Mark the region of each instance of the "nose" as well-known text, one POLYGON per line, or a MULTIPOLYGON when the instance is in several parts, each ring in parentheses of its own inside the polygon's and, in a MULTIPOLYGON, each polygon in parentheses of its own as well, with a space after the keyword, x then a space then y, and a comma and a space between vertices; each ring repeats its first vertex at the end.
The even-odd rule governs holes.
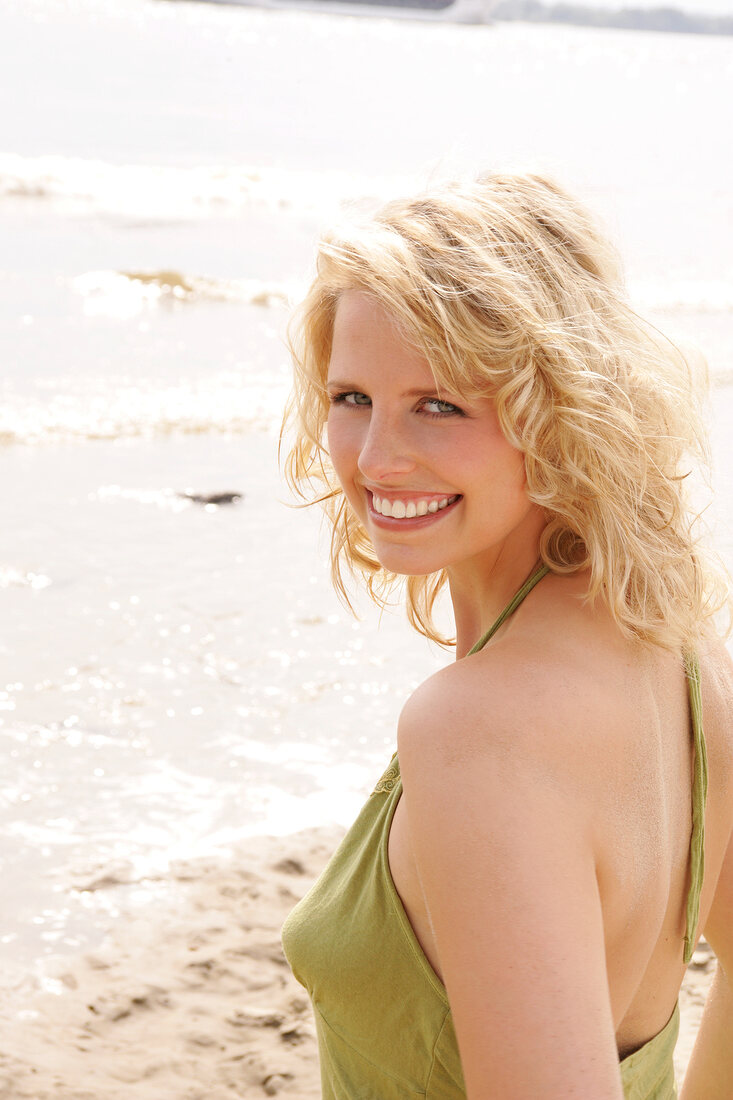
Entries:
POLYGON ((384 481, 395 475, 403 475, 412 471, 415 466, 415 459, 409 438, 396 417, 388 417, 373 407, 362 443, 358 460, 358 468, 365 479, 375 482, 384 481))

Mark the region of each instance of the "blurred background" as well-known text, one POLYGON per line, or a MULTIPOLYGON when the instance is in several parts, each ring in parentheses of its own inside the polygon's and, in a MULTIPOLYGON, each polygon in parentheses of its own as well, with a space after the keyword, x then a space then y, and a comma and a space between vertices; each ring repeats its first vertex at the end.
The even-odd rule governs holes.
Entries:
MULTIPOLYGON (((277 466, 277 435, 290 374, 284 335, 289 306, 307 283, 317 233, 334 219, 444 176, 500 168, 546 170, 584 198, 603 219, 625 258, 631 298, 663 331, 702 350, 710 365, 715 501, 708 514, 718 549, 733 564, 733 221, 731 124, 733 39, 723 34, 675 33, 534 21, 546 12, 462 1, 443 11, 291 7, 273 0, 270 8, 169 0, 4 0, 0 21, 0 460, 4 498, 0 535, 0 856, 3 886, 0 969, 10 985, 42 955, 83 949, 120 909, 142 912, 172 888, 165 875, 172 859, 222 852, 246 836, 348 820, 393 750, 396 716, 413 686, 450 657, 411 635, 400 611, 353 620, 330 591, 326 546, 316 514, 294 510, 277 466)), ((678 0, 684 17, 731 15, 728 0, 678 0)))

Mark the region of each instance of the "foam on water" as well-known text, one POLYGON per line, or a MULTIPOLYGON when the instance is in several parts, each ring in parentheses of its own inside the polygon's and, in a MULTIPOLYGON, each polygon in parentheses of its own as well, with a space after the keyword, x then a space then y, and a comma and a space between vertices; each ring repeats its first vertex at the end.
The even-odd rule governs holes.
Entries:
MULTIPOLYGON (((47 576, 27 570, 0 564, 0 589, 12 587, 27 587, 34 590, 41 590, 52 584, 52 580, 47 576)), ((2 709, 2 692, 0 692, 0 709, 2 709)))
POLYGON ((297 285, 250 279, 235 279, 229 280, 187 275, 174 271, 133 272, 96 271, 77 276, 71 284, 82 297, 84 315, 91 317, 131 318, 147 309, 210 301, 255 305, 265 307, 278 303, 290 306, 301 296, 301 288, 297 285))
POLYGON ((0 153, 0 196, 53 202, 71 209, 164 221, 215 216, 253 208, 333 212, 342 203, 368 204, 400 191, 412 181, 409 176, 362 177, 346 172, 293 169, 286 170, 262 166, 222 165, 183 166, 146 164, 122 164, 54 155, 28 157, 10 153, 0 153))
POLYGON ((137 385, 111 384, 105 379, 87 379, 82 388, 56 393, 21 394, 6 391, 0 411, 0 444, 34 444, 146 438, 176 434, 217 434, 234 435, 253 430, 273 431, 280 422, 289 387, 289 377, 245 377, 233 372, 219 372, 205 378, 185 380, 176 385, 161 385, 153 380, 137 385))

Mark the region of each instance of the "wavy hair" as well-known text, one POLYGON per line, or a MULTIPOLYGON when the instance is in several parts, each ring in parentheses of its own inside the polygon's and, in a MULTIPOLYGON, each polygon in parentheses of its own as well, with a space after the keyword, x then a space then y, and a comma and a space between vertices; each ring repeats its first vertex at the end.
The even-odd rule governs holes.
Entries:
MULTIPOLYGON (((365 578, 370 595, 382 605, 401 578, 382 569, 365 529, 351 509, 333 473, 323 437, 329 405, 325 388, 337 302, 346 289, 370 294, 394 318, 407 339, 426 357, 439 387, 464 396, 491 396, 507 439, 524 454, 529 499, 543 507, 548 521, 541 539, 541 558, 555 574, 588 570, 588 598, 602 596, 624 635, 671 648, 692 646, 728 597, 724 574, 705 557, 698 540, 697 521, 686 496, 687 462, 708 458, 700 411, 703 382, 680 351, 634 313, 626 301, 616 255, 583 206, 552 182, 539 176, 494 174, 472 183, 445 183, 413 198, 389 203, 369 221, 322 237, 318 250, 316 276, 288 331, 296 375, 283 426, 294 430, 294 440, 285 462, 286 479, 305 502, 323 504, 332 526, 331 560, 334 585, 348 605, 342 565, 365 578)), ((436 598, 447 578, 443 572, 406 579, 408 617, 416 630, 445 645, 431 618, 436 598)))

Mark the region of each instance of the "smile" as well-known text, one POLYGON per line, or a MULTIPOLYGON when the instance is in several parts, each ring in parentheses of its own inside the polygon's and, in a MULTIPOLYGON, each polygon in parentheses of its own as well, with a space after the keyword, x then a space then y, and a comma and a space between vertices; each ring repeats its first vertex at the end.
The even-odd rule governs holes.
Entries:
POLYGON ((441 513, 461 499, 460 495, 447 495, 443 497, 434 497, 430 499, 418 499, 406 500, 381 498, 371 492, 371 512, 380 518, 385 518, 402 522, 424 518, 432 519, 436 514, 441 513))

